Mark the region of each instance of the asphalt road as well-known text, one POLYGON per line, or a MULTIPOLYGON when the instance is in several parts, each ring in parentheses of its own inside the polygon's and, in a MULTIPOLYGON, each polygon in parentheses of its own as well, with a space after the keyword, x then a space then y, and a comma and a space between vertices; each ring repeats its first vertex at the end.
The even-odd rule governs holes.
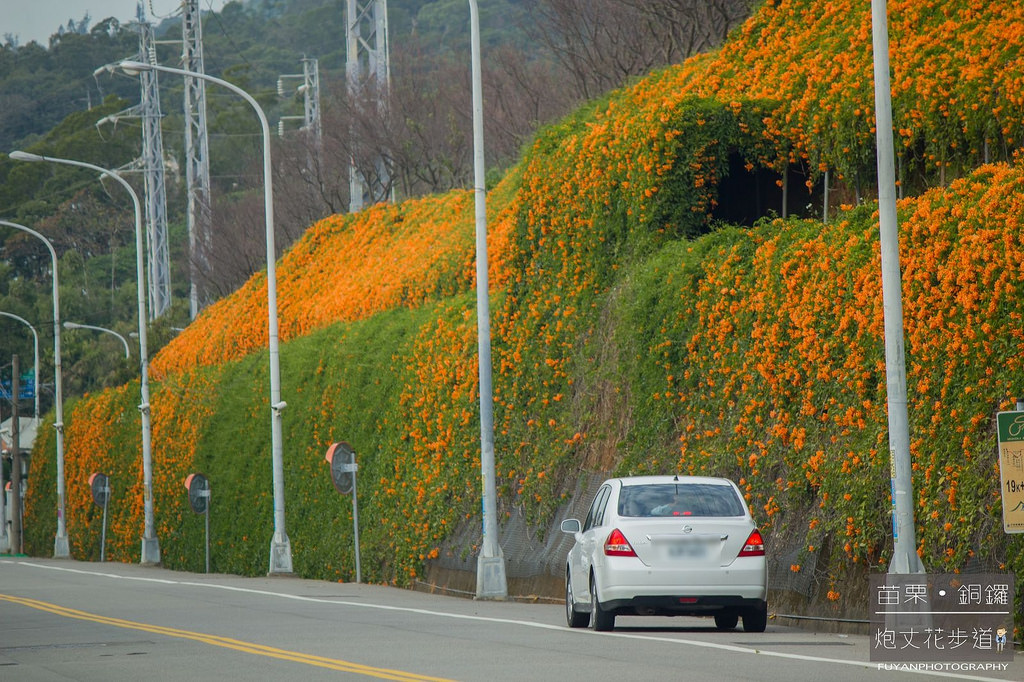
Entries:
POLYGON ((327 680, 353 679, 501 681, 506 680, 746 680, 765 682, 811 680, 1024 680, 1024 656, 1018 654, 1005 670, 915 673, 881 670, 869 660, 868 637, 807 632, 769 622, 766 633, 718 632, 709 619, 619 618, 612 634, 567 629, 561 605, 469 600, 372 585, 330 583, 286 577, 253 578, 183 573, 135 565, 2 557, 0 561, 0 680, 17 682, 176 680, 327 680))

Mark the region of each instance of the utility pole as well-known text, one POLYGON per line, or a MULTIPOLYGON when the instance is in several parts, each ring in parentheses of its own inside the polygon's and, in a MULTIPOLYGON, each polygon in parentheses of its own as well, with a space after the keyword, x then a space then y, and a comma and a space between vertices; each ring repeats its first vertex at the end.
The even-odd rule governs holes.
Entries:
MULTIPOLYGON (((197 313, 209 303, 198 287, 199 272, 208 272, 212 235, 211 190, 205 92, 205 80, 186 75, 184 79, 185 150, 186 162, 186 181, 188 201, 188 216, 190 291, 190 319, 195 319, 197 313)), ((184 0, 182 17, 183 49, 182 61, 184 70, 197 73, 205 73, 203 54, 201 17, 198 0, 184 0)))
MULTIPOLYGON (((8 531, 8 522, 7 524, 8 511, 6 507, 6 487, 5 489, 6 478, 3 474, 2 452, 0 454, 0 553, 7 553, 11 552, 12 543, 10 535, 8 531)), ((11 480, 13 480, 13 451, 11 458, 12 464, 12 469, 11 480)), ((2 393, 2 388, 0 388, 0 393, 2 393)))
POLYGON ((11 514, 12 520, 10 538, 10 546, 12 555, 22 553, 23 547, 22 537, 21 462, 19 397, 20 389, 20 372, 19 357, 15 354, 12 358, 12 386, 11 390, 12 406, 11 436, 12 440, 11 493, 11 514))

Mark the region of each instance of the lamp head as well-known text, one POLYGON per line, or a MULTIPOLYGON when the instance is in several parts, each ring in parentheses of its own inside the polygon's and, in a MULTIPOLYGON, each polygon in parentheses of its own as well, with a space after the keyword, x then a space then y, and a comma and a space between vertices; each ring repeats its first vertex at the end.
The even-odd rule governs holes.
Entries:
POLYGON ((142 71, 147 71, 152 70, 150 65, 145 63, 132 60, 123 60, 116 65, 127 75, 132 76, 138 75, 142 71))
POLYGON ((9 153, 8 155, 10 159, 21 161, 27 161, 32 162, 45 160, 43 156, 18 150, 9 153))
POLYGON ((66 329, 75 329, 80 328, 80 325, 76 323, 69 321, 64 321, 62 326, 66 329))

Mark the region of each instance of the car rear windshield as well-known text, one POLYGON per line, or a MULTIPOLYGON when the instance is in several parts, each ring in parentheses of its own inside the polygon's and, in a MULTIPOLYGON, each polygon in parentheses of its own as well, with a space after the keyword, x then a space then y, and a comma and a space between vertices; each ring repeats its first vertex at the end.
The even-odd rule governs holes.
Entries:
POLYGON ((640 517, 678 516, 715 517, 743 516, 745 512, 745 505, 731 486, 702 483, 659 484, 624 486, 619 494, 618 511, 619 516, 640 517))

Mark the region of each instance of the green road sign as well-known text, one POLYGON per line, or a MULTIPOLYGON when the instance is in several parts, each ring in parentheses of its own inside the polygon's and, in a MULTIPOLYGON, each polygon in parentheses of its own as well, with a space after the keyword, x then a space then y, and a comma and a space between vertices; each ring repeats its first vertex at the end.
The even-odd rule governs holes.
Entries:
POLYGON ((1014 411, 997 413, 999 462, 1004 532, 1009 533, 1024 533, 1024 412, 1014 411))

